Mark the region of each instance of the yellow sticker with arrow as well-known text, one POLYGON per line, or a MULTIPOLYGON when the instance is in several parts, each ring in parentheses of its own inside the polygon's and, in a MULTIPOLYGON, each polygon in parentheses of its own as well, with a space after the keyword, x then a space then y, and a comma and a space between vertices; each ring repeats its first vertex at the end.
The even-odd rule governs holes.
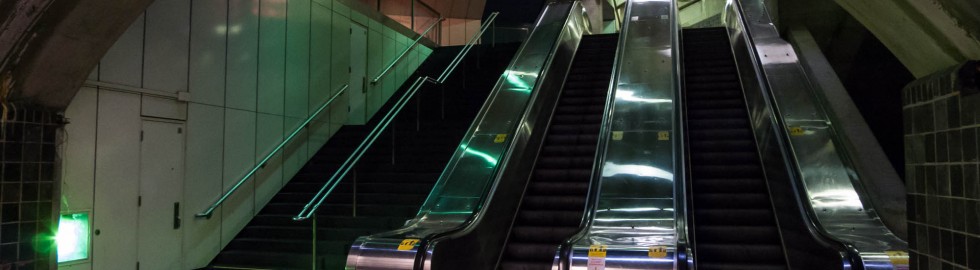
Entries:
POLYGON ((411 250, 421 241, 418 239, 406 239, 402 240, 398 247, 398 250, 401 251, 411 250))
POLYGON ((506 142, 507 134, 497 134, 494 140, 494 143, 503 143, 505 140, 506 142))
POLYGON ((588 253, 588 257, 595 257, 602 258, 606 257, 606 254, 608 246, 606 245, 591 245, 588 253))
POLYGON ((885 252, 893 266, 907 266, 909 263, 909 255, 907 252, 903 251, 885 251, 885 252))
POLYGON ((649 247, 648 254, 649 257, 654 258, 663 258, 667 256, 668 252, 667 247, 665 246, 651 246, 653 247, 649 247))
POLYGON ((790 135, 793 136, 802 136, 806 134, 806 131, 801 127, 790 127, 790 135))

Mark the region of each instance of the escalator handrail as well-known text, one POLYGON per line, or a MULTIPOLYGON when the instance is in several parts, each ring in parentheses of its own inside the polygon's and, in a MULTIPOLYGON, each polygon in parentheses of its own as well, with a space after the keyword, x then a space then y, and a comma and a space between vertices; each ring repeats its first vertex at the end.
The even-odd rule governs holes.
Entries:
POLYGON ((492 24, 499 14, 499 12, 493 12, 484 22, 479 32, 475 33, 472 37, 454 59, 451 65, 447 66, 444 72, 437 79, 427 76, 419 76, 405 94, 397 101, 393 107, 372 130, 349 157, 344 162, 316 194, 293 219, 297 221, 309 219, 318 209, 330 194, 347 174, 353 168, 381 134, 386 129, 405 106, 415 95, 423 85, 427 83, 436 84, 442 84, 454 70, 487 29, 492 24))
MULTIPOLYGON (((804 188, 800 186, 802 177, 799 171, 798 161, 794 159, 790 144, 790 138, 785 128, 775 131, 778 151, 782 153, 784 163, 789 173, 789 181, 794 191, 793 195, 798 203, 797 208, 812 238, 825 248, 835 250, 842 254, 842 263, 849 265, 855 269, 863 269, 859 256, 852 247, 833 238, 816 220, 816 215, 807 202, 804 188)), ((728 1, 725 14, 734 15, 737 22, 742 29, 742 36, 751 59, 751 67, 759 78, 759 82, 765 104, 770 110, 770 116, 776 127, 783 127, 785 122, 778 108, 770 86, 766 83, 767 79, 762 62, 756 50, 758 48, 751 32, 750 26, 746 19, 745 11, 742 6, 741 1, 728 1)))
MULTIPOLYGON (((475 227, 474 225, 480 223, 484 216, 484 211, 482 211, 486 206, 488 198, 492 197, 495 191, 494 184, 498 182, 499 173, 505 170, 507 161, 510 160, 514 145, 512 143, 505 152, 500 160, 501 165, 494 169, 488 177, 495 180, 489 181, 481 194, 480 203, 473 209, 473 213, 465 221, 454 228, 433 234, 425 238, 432 240, 458 234, 464 234, 475 227)), ((521 120, 512 126, 519 127, 523 125, 529 117, 527 109, 534 103, 538 96, 540 82, 544 81, 539 77, 527 102, 528 106, 525 106, 525 110, 521 115, 521 120)), ((440 178, 440 182, 444 179, 448 179, 447 175, 452 172, 451 168, 455 167, 459 158, 454 158, 440 178)), ((548 57, 543 65, 541 74, 551 66, 552 57, 548 57)), ((475 134, 475 129, 479 126, 482 121, 475 121, 469 130, 475 134)), ((515 55, 515 62, 517 57, 521 56, 527 44, 524 44, 515 55)), ((529 41, 539 29, 535 27, 528 36, 529 41)), ((502 90, 498 81, 498 85, 494 89, 496 92, 502 90)), ((514 62, 507 69, 507 71, 512 70, 514 62)), ((553 47, 560 45, 557 41, 553 47)), ((535 25, 541 25, 539 20, 535 25)), ((433 194, 430 194, 430 198, 433 198, 433 194)), ((493 102, 488 101, 487 105, 493 102)), ((515 131, 514 137, 517 136, 515 131)), ((546 6, 545 9, 550 8, 546 6)))

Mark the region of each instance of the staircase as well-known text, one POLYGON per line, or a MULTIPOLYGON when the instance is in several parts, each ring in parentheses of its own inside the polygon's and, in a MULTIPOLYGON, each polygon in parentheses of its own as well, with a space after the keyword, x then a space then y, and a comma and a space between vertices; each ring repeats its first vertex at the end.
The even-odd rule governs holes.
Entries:
POLYGON ((441 73, 461 48, 447 47, 437 49, 379 112, 365 126, 343 126, 301 170, 216 257, 207 269, 311 269, 314 258, 318 269, 343 269, 349 247, 357 237, 397 229, 415 215, 428 194, 494 85, 516 51, 519 44, 498 44, 494 47, 479 45, 471 51, 464 62, 442 86, 427 85, 411 100, 356 166, 325 201, 316 214, 317 257, 312 256, 312 220, 298 222, 291 220, 325 183, 411 84, 419 74, 436 76, 441 73))

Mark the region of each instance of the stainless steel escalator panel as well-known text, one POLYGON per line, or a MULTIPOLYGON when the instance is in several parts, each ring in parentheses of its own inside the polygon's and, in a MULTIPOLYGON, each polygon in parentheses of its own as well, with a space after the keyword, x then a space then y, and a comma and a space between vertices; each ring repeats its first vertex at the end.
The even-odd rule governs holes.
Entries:
MULTIPOLYGON (((683 208, 684 192, 676 189, 678 177, 676 159, 681 154, 680 145, 674 138, 681 138, 675 112, 679 83, 676 75, 678 71, 676 7, 672 1, 629 1, 624 29, 621 35, 606 114, 604 118, 593 176, 594 182, 586 217, 588 221, 584 229, 566 244, 557 256, 555 269, 589 269, 590 264, 602 264, 605 269, 677 269, 678 243, 685 243, 684 232, 678 239, 678 227, 685 227, 683 214, 675 211, 678 207, 683 208), (605 250, 602 257, 595 249, 605 250)), ((687 254, 686 247, 681 244, 682 254, 687 254)))
POLYGON ((353 244, 347 258, 347 269, 414 269, 428 265, 424 260, 431 257, 420 253, 432 253, 425 250, 431 237, 460 229, 476 219, 487 195, 494 184, 496 174, 512 150, 526 139, 529 129, 537 124, 523 121, 527 117, 526 108, 539 89, 540 81, 559 47, 573 51, 579 39, 562 40, 563 34, 570 31, 580 38, 584 29, 583 25, 569 22, 574 12, 582 9, 579 2, 554 2, 547 5, 536 23, 535 27, 497 83, 430 194, 415 218, 409 220, 402 229, 358 238, 353 244), (418 240, 410 245, 401 245, 407 241, 418 240))
MULTIPOLYGON (((745 85, 745 91, 763 91, 762 96, 771 100, 772 107, 765 105, 762 99, 749 99, 749 106, 757 136, 768 134, 777 134, 788 141, 788 151, 791 157, 790 164, 800 180, 798 187, 805 197, 804 207, 809 209, 816 229, 847 246, 858 256, 865 269, 897 269, 907 267, 907 243, 898 238, 884 226, 871 204, 861 183, 860 177, 848 159, 828 114, 816 97, 797 56, 792 46, 779 37, 779 32, 773 24, 763 1, 759 0, 729 1, 723 19, 728 29, 733 48, 750 48, 754 56, 750 59, 736 57, 742 77, 754 77, 758 79, 758 85, 745 85), (767 118, 783 130, 772 131, 770 125, 759 123, 767 118)), ((770 145, 760 145, 760 147, 778 147, 770 145)))

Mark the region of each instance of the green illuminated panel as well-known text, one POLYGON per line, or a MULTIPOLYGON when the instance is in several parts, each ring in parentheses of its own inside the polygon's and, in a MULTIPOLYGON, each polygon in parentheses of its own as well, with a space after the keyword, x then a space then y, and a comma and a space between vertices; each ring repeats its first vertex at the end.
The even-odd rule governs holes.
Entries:
POLYGON ((90 226, 88 213, 61 214, 58 230, 56 236, 56 241, 58 253, 58 263, 68 262, 88 259, 90 252, 90 226))

